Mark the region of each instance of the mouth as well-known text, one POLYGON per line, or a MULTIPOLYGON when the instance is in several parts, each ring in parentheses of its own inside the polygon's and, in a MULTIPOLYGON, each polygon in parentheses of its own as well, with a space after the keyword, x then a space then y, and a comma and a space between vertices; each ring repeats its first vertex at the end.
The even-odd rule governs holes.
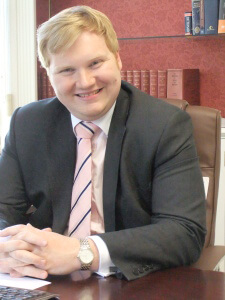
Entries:
POLYGON ((77 96, 83 98, 89 97, 95 95, 99 93, 103 88, 99 88, 101 89, 98 89, 92 92, 86 93, 82 93, 74 94, 77 96))

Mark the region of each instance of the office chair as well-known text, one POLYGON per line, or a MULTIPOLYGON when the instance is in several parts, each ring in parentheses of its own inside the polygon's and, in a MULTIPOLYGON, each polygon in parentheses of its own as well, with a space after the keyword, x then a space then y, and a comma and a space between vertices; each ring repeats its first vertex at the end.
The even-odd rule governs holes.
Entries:
POLYGON ((191 266, 203 270, 218 270, 219 263, 225 256, 225 246, 214 246, 215 238, 215 231, 216 217, 220 167, 220 154, 221 132, 221 118, 220 111, 215 109, 206 107, 189 105, 188 101, 175 99, 161 99, 167 102, 174 105, 187 112, 191 117, 194 130, 194 136, 201 169, 203 177, 209 177, 209 184, 206 199, 206 221, 207 233, 204 248, 198 261, 191 266))

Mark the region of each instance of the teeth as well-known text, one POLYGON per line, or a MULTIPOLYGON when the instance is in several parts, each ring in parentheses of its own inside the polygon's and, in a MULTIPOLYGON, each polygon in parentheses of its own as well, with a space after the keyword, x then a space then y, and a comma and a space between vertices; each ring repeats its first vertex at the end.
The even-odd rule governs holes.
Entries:
POLYGON ((95 91, 87 94, 76 94, 80 97, 86 97, 97 94, 100 90, 101 89, 99 89, 95 91))

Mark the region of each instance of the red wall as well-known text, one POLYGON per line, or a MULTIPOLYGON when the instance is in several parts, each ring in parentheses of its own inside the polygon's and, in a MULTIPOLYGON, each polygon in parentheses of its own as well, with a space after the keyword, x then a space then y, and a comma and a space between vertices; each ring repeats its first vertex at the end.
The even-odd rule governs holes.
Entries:
MULTIPOLYGON (((120 53, 123 64, 123 69, 157 69, 180 68, 200 68, 200 83, 201 105, 207 106, 220 109, 223 117, 225 117, 225 36, 199 37, 183 37, 142 39, 138 40, 120 40, 120 53)), ((111 19, 119 38, 154 36, 169 36, 184 35, 184 12, 191 10, 191 0, 184 1, 170 0, 159 1, 159 0, 93 0, 80 1, 70 0, 51 0, 50 14, 53 15, 65 8, 76 5, 88 5, 105 13, 111 19)), ((49 12, 48 1, 44 0, 37 0, 37 23, 39 24, 46 20, 49 12)))

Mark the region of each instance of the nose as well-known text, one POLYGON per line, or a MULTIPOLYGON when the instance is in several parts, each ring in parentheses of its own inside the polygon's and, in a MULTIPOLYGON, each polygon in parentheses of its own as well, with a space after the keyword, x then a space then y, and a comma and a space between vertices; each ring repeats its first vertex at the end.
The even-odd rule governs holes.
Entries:
POLYGON ((95 82, 94 76, 90 70, 86 70, 82 69, 77 72, 76 85, 77 87, 82 89, 86 89, 93 85, 95 82))

